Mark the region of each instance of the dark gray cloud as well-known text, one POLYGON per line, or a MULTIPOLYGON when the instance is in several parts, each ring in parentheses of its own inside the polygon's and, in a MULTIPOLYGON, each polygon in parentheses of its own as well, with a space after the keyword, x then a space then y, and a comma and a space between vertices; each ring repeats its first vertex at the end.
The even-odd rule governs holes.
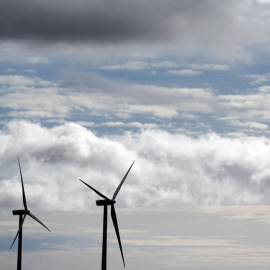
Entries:
POLYGON ((146 41, 174 39, 208 39, 215 33, 220 33, 215 38, 219 37, 222 39, 232 28, 234 20, 234 8, 245 1, 236 1, 234 0, 217 2, 212 0, 202 0, 200 1, 192 0, 146 1, 126 1, 122 0, 104 1, 91 0, 89 1, 82 0, 74 1, 55 1, 15 0, 11 1, 7 0, 1 0, 0 19, 0 39, 5 40, 70 41, 123 42, 128 41, 146 41))

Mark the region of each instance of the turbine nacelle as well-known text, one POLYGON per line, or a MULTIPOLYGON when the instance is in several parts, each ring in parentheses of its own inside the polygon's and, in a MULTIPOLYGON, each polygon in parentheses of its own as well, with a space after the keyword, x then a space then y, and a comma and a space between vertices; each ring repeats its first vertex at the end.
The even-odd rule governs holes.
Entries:
POLYGON ((28 210, 23 209, 19 210, 14 210, 12 211, 13 215, 23 215, 28 214, 31 212, 28 210))
POLYGON ((113 200, 97 200, 96 203, 97 207, 98 206, 113 205, 117 202, 113 200))

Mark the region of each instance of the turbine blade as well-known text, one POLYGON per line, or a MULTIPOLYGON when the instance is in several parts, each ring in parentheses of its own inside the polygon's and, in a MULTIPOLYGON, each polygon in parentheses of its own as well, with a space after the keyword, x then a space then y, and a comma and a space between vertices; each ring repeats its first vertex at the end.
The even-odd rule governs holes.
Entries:
POLYGON ((126 178, 133 165, 135 161, 134 160, 127 172, 117 188, 114 194, 113 195, 112 200, 114 201, 118 193, 126 178))
POLYGON ((28 213, 29 217, 30 216, 44 227, 50 232, 51 232, 38 218, 31 213, 28 213))
POLYGON ((111 215, 114 226, 118 241, 121 253, 124 266, 125 268, 125 263, 123 254, 121 242, 118 226, 116 214, 115 210, 114 205, 111 205, 111 215))
POLYGON ((26 217, 27 213, 26 212, 23 218, 17 233, 10 248, 10 250, 13 246, 22 228, 24 221, 26 217))
POLYGON ((78 179, 91 189, 99 195, 105 199, 110 201, 110 199, 109 199, 104 195, 89 185, 83 181, 84 180, 78 179))
POLYGON ((21 168, 19 160, 19 159, 17 156, 19 167, 21 180, 22 188, 23 202, 25 210, 27 210, 27 206, 25 193, 24 188, 23 179, 22 175, 21 168))

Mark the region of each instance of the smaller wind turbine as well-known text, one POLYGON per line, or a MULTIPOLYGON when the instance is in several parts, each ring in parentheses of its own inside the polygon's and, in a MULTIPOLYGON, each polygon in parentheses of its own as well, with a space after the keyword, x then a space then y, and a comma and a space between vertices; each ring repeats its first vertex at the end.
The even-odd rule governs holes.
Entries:
POLYGON ((102 254, 102 261, 101 270, 106 270, 107 260, 107 206, 110 205, 111 207, 111 215, 114 226, 118 241, 124 266, 125 268, 125 263, 122 248, 119 230, 118 227, 117 219, 115 210, 114 205, 116 203, 115 199, 128 174, 132 167, 135 161, 134 161, 126 173, 124 177, 115 191, 113 195, 112 199, 107 198, 107 197, 86 183, 80 179, 79 180, 103 198, 106 200, 97 200, 96 203, 97 206, 104 206, 103 228, 103 233, 102 254))
POLYGON ((23 199, 24 209, 20 210, 14 210, 12 211, 13 215, 19 215, 19 227, 18 231, 10 248, 11 249, 15 242, 18 236, 19 236, 18 243, 18 249, 17 266, 17 270, 21 270, 22 254, 22 229, 24 221, 27 215, 28 215, 31 217, 43 226, 49 231, 50 231, 43 223, 28 210, 27 205, 25 193, 24 188, 23 179, 20 164, 19 159, 17 156, 19 167, 21 180, 22 188, 22 195, 23 199))

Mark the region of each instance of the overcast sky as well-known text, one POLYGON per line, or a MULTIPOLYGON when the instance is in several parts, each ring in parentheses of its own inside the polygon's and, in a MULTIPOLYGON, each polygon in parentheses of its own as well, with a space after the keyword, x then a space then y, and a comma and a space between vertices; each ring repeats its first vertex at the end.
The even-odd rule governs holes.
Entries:
MULTIPOLYGON (((16 245, 9 251, 17 226, 17 217, 12 216, 11 210, 23 208, 17 156, 20 158, 29 208, 52 230, 51 234, 28 218, 25 223, 23 267, 27 269, 38 269, 73 270, 76 266, 85 269, 92 265, 100 268, 102 209, 96 207, 95 200, 100 198, 78 180, 84 180, 110 198, 133 160, 134 165, 118 196, 116 205, 127 269, 191 269, 196 270, 215 269, 269 269, 270 263, 268 256, 270 249, 268 241, 270 209, 270 56, 270 1, 266 0, 152 0, 146 1, 106 0, 47 0, 0 0, 0 213, 0 259, 6 270, 16 267, 16 245)), ((110 269, 123 268, 113 228, 109 222, 108 264, 110 269)))

